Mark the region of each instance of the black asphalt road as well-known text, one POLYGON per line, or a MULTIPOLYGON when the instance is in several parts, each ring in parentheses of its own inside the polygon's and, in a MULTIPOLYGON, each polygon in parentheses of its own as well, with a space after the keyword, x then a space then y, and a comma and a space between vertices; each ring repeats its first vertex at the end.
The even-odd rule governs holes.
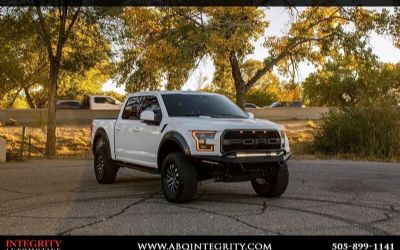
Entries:
POLYGON ((155 234, 170 235, 199 234, 203 235, 236 234, 286 235, 291 234, 319 235, 323 234, 360 235, 400 235, 400 164, 367 162, 320 160, 293 160, 289 162, 290 182, 287 192, 280 198, 274 199, 261 198, 255 195, 249 182, 235 183, 215 183, 207 181, 200 184, 196 200, 188 204, 178 205, 166 202, 160 192, 160 176, 151 175, 128 169, 120 169, 115 185, 99 185, 95 180, 91 161, 55 160, 35 160, 37 161, 15 162, 0 165, 0 234, 27 234, 120 235, 155 234))

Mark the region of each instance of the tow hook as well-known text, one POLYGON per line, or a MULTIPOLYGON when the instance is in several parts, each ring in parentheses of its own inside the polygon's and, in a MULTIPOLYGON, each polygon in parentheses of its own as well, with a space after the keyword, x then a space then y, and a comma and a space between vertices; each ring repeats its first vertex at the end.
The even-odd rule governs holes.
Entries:
POLYGON ((284 156, 284 163, 285 163, 291 158, 293 154, 292 153, 288 153, 288 154, 284 156))

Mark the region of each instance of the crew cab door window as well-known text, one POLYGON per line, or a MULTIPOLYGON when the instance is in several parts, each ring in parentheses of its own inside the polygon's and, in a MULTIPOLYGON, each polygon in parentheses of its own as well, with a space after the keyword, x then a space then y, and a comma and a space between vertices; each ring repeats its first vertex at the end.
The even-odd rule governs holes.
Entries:
POLYGON ((131 120, 137 120, 139 119, 139 115, 140 105, 142 97, 137 97, 130 97, 127 101, 122 114, 122 119, 131 120))
MULTIPOLYGON (((153 111, 155 115, 155 120, 159 122, 162 120, 162 115, 161 108, 156 96, 145 96, 142 101, 141 110, 140 108, 140 113, 144 111, 153 111)), ((140 117, 140 114, 139 115, 140 117)))

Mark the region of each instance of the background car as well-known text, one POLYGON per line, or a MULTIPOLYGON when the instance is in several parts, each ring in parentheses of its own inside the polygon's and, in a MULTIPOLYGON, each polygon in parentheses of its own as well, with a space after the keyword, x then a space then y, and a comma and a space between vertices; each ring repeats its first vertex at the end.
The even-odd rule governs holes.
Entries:
POLYGON ((81 107, 84 108, 94 110, 119 110, 121 106, 121 102, 114 98, 115 97, 107 96, 86 96, 82 102, 81 107))
POLYGON ((260 107, 252 103, 245 103, 245 108, 248 109, 256 109, 260 107))
POLYGON ((58 100, 57 103, 56 108, 59 109, 80 109, 81 107, 81 103, 79 101, 73 100, 58 100))
POLYGON ((271 104, 263 107, 266 108, 271 108, 288 107, 304 107, 303 103, 300 101, 294 101, 290 102, 274 102, 271 104))

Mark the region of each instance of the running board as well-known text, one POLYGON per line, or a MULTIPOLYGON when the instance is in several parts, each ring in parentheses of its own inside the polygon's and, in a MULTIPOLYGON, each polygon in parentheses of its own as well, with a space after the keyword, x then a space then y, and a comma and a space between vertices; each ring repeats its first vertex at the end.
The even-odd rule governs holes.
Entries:
POLYGON ((160 174, 160 171, 161 170, 150 167, 143 166, 129 163, 123 162, 118 162, 116 163, 118 167, 126 167, 132 169, 138 170, 144 172, 146 172, 152 174, 160 174))

